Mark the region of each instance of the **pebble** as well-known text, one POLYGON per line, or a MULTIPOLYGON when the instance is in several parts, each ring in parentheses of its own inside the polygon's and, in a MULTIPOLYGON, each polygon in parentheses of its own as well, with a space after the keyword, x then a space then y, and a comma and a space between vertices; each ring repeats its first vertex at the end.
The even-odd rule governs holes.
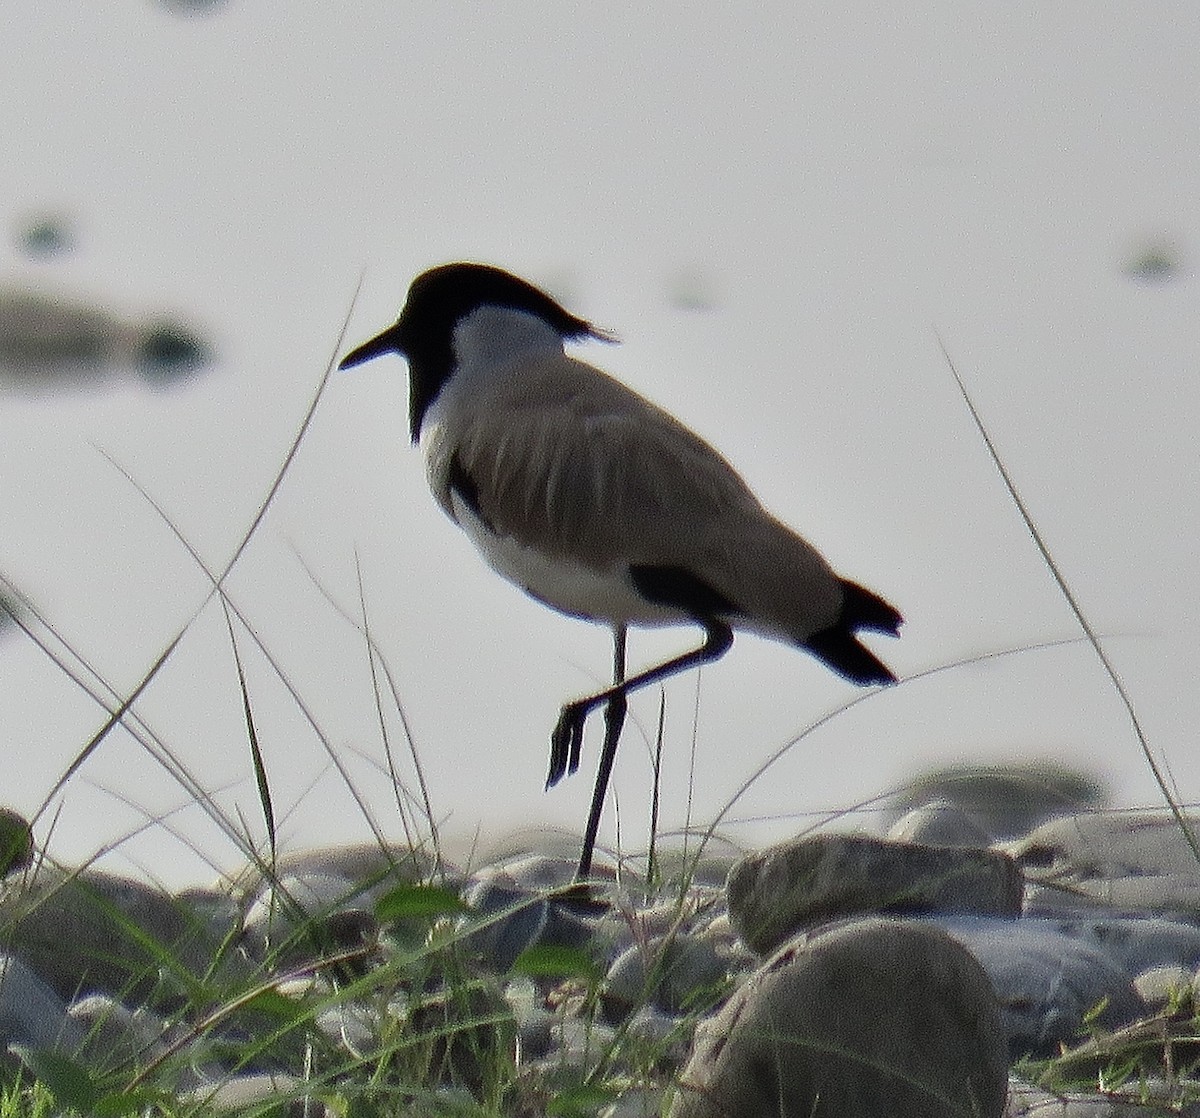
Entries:
POLYGON ((7 1053, 9 1045, 22 1045, 34 1048, 76 1050, 82 1045, 85 1035, 84 1026, 68 1017, 66 1001, 21 960, 10 955, 0 953, 0 1053, 7 1053))

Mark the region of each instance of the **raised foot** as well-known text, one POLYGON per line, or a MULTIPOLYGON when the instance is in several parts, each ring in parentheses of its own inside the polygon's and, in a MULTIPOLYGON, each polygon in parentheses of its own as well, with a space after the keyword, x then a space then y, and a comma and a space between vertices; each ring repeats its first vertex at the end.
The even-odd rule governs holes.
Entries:
POLYGON ((553 786, 566 774, 575 772, 579 766, 585 721, 591 706, 585 700, 564 705, 557 724, 551 736, 551 747, 549 771, 545 787, 548 789, 553 786))

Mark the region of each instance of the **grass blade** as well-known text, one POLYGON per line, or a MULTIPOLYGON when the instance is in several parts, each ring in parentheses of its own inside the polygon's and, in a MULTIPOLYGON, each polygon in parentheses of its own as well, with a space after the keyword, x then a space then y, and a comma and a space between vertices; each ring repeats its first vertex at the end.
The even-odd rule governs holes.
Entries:
POLYGON ((1130 695, 1047 545, 1003 460, 941 338, 935 331, 939 346, 983 442, 1004 484, 1061 592, 1109 678, 1127 713, 1145 759, 1172 813, 1196 859, 1200 863, 1200 847, 1158 763, 1154 757, 1130 695))

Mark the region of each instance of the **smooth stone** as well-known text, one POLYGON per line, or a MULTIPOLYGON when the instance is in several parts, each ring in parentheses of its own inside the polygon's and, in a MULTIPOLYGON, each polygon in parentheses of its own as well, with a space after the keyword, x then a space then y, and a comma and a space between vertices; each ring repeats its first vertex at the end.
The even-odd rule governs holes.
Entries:
POLYGON ((1027 884, 1025 910, 1028 915, 1043 916, 1084 914, 1099 911, 1193 920, 1200 919, 1200 879, 1183 877, 1177 874, 1156 874, 1130 877, 1079 879, 1065 878, 1043 884, 1035 880, 1027 884))
POLYGON ((550 857, 574 866, 578 862, 582 841, 582 835, 562 828, 544 827, 514 828, 498 834, 451 835, 443 838, 443 850, 454 862, 475 872, 485 867, 497 867, 532 855, 550 857))
POLYGON ((671 1118, 720 1118, 759 1115, 781 1118, 934 1118, 998 1118, 1007 1092, 1008 1051, 992 986, 982 968, 966 950, 938 928, 922 922, 874 917, 835 924, 800 936, 776 952, 715 1014, 700 1024, 670 1112, 671 1118))
POLYGON ((598 1118, 660 1118, 663 1095, 663 1090, 651 1087, 633 1087, 622 1092, 618 1099, 600 1110, 598 1118))
POLYGON ((724 988, 728 968, 714 940, 684 933, 630 946, 610 967, 605 985, 605 1010, 610 1020, 622 1020, 638 1007, 648 1003, 667 1013, 680 1014, 712 1002, 724 988))
POLYGON ((6 928, 6 943, 12 953, 25 960, 64 1000, 92 992, 108 993, 132 1003, 183 1001, 184 991, 170 988, 170 971, 163 971, 158 954, 145 940, 161 946, 182 967, 197 977, 208 975, 218 957, 224 977, 250 973, 250 968, 231 951, 220 952, 221 939, 211 933, 207 918, 192 911, 188 904, 153 886, 91 868, 72 875, 43 864, 35 874, 8 877, 0 887, 0 927, 6 928))
MULTIPOLYGON (((684 884, 690 890, 696 887, 723 888, 729 872, 736 863, 748 853, 745 847, 719 835, 680 834, 661 837, 654 851, 654 875, 667 891, 678 891, 684 884)), ((638 864, 645 864, 645 858, 640 858, 638 864)))
POLYGON ((1159 918, 1098 915, 1067 918, 1023 919, 1023 923, 1031 925, 1035 922, 1087 943, 1102 951, 1120 965, 1130 977, 1155 966, 1176 965, 1194 968, 1200 966, 1200 927, 1159 918))
POLYGON ((545 996, 531 978, 524 976, 516 976, 505 985, 503 993, 517 1027, 522 1059, 536 1059, 547 1056, 551 1050, 552 1039, 550 1031, 555 1017, 545 1006, 545 996))
POLYGON ((264 889, 247 912, 244 925, 244 940, 260 959, 268 949, 282 949, 287 960, 315 956, 325 949, 350 949, 371 941, 377 928, 372 906, 382 887, 362 885, 339 876, 312 872, 283 878, 275 886, 264 889))
POLYGON ((86 1034, 83 1026, 68 1015, 66 1001, 28 966, 21 959, 0 953, 0 1053, 7 1053, 9 1045, 15 1044, 40 1049, 57 1049, 69 1052, 76 1052, 83 1044, 86 1034))
POLYGON ((521 954, 539 943, 550 919, 550 904, 543 897, 493 878, 478 881, 467 888, 464 899, 474 912, 471 923, 479 925, 470 932, 468 942, 472 950, 480 954, 500 973, 507 973, 521 954))
POLYGON ((955 765, 934 769, 916 778, 891 798, 891 806, 899 814, 935 801, 948 801, 956 805, 993 840, 1022 836, 1047 819, 1103 807, 1108 801, 1108 792, 1102 783, 1092 776, 1054 764, 1010 762, 999 766, 955 765))
POLYGON ((82 1050, 83 1058, 95 1068, 108 1071, 121 1067, 142 1067, 165 1052, 166 1023, 162 1019, 147 1009, 131 1009, 117 999, 105 994, 93 994, 74 1002, 68 1009, 68 1014, 87 1034, 82 1050))
POLYGON ((910 810, 889 828, 886 836, 890 841, 915 843, 941 847, 987 847, 993 838, 958 805, 946 800, 938 800, 910 810))
MULTIPOLYGON (((1192 881, 1200 880, 1200 860, 1170 811, 1087 813, 1056 819, 1042 825, 1008 848, 1031 879, 1076 882, 1151 876, 1173 876, 1192 881)), ((1200 815, 1184 816, 1200 847, 1200 815)))
MULTIPOLYGON (((221 883, 221 888, 243 895, 258 895, 270 884, 289 877, 304 878, 311 875, 339 878, 357 885, 370 885, 386 892, 385 882, 393 884, 415 884, 434 876, 439 867, 435 854, 424 848, 412 848, 405 844, 381 845, 375 842, 360 842, 280 852, 271 873, 266 874, 256 865, 247 865, 237 874, 221 883)), ((458 872, 442 865, 453 877, 458 872)))
POLYGON ((326 1037, 343 1049, 353 1054, 370 1050, 377 1042, 379 1031, 378 1014, 365 1006, 354 1002, 333 1004, 315 1015, 314 1024, 326 1037))
POLYGON ((1196 978, 1195 969, 1170 965, 1150 968, 1133 978, 1133 986, 1143 1001, 1151 1010, 1163 1009, 1172 1006, 1190 1009, 1193 999, 1193 984, 1196 978))
POLYGON ((230 1111, 256 1106, 260 1107, 273 1099, 289 1118, 301 1118, 305 1113, 302 1081, 290 1075, 260 1073, 233 1076, 215 1083, 198 1085, 180 1095, 180 1101, 190 1104, 198 1104, 207 1109, 230 1111))
POLYGON ((586 918, 547 899, 541 892, 521 888, 502 872, 490 870, 467 888, 463 898, 473 911, 469 922, 475 926, 467 938, 471 948, 479 953, 499 972, 506 974, 524 951, 539 945, 574 947, 582 947, 590 942, 594 925, 586 918))
POLYGON ((1002 1118, 1169 1118, 1200 1118, 1200 1104, 1192 1103, 1179 1107, 1173 1104, 1169 1088, 1156 1097, 1154 1091, 1143 1097, 1144 1089, 1151 1085, 1138 1080, 1128 1093, 1117 1092, 1104 1095, 1070 1094, 1065 1095, 1053 1094, 1014 1078, 1010 1084, 1009 1099, 1002 1118))
POLYGON ((567 887, 573 882, 576 866, 575 860, 540 854, 529 854, 504 862, 495 869, 508 877, 517 887, 530 891, 552 891, 567 887))
POLYGON ((802 928, 846 916, 864 913, 916 914, 935 912, 961 912, 1000 916, 1016 915, 1021 909, 1022 881, 1017 865, 1002 852, 978 849, 953 849, 895 842, 857 835, 821 835, 775 846, 743 859, 731 870, 726 889, 730 922, 749 948, 764 956, 802 928))
MULTIPOLYGON (((29 823, 22 815, 10 809, 0 808, 0 878, 25 868, 31 864, 34 847, 32 831, 29 823)), ((0 602, 0 619, 10 616, 2 601, 0 602)))
POLYGON ((592 1068, 601 1054, 613 1046, 616 1036, 616 1030, 600 1021, 592 1021, 570 1014, 556 1017, 551 1027, 553 1053, 545 1059, 548 1064, 558 1067, 592 1068))
POLYGON ((977 959, 989 978, 999 1000, 1000 1016, 1012 1058, 1053 1055, 1060 1044, 1081 1040, 1084 1020, 1103 1001, 1105 1007, 1095 1020, 1105 1028, 1116 1028, 1145 1014, 1146 1008, 1132 985, 1132 975, 1102 949, 1045 921, 991 919, 979 917, 934 917, 929 921, 948 933, 977 959))

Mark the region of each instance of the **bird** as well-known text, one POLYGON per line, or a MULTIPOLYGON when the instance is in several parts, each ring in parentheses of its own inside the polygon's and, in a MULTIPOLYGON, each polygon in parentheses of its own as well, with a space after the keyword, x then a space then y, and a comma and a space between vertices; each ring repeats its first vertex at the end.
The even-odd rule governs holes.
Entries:
POLYGON ((903 619, 896 608, 874 592, 837 574, 817 549, 765 509, 739 474, 718 451, 661 407, 598 368, 566 352, 568 343, 616 341, 612 334, 576 315, 534 284, 490 264, 462 261, 433 266, 413 279, 397 321, 341 358, 341 370, 393 352, 408 361, 410 438, 424 453, 428 481, 437 504, 464 531, 488 565, 533 598, 564 614, 607 625, 613 634, 613 684, 563 706, 552 734, 547 789, 579 767, 587 715, 604 706, 605 734, 575 881, 589 879, 596 836, 630 693, 725 655, 740 630, 799 647, 854 684, 868 686, 895 683, 896 675, 859 638, 860 631, 897 635, 903 619), (697 647, 629 676, 625 670, 628 628, 697 625, 704 635, 697 647))

